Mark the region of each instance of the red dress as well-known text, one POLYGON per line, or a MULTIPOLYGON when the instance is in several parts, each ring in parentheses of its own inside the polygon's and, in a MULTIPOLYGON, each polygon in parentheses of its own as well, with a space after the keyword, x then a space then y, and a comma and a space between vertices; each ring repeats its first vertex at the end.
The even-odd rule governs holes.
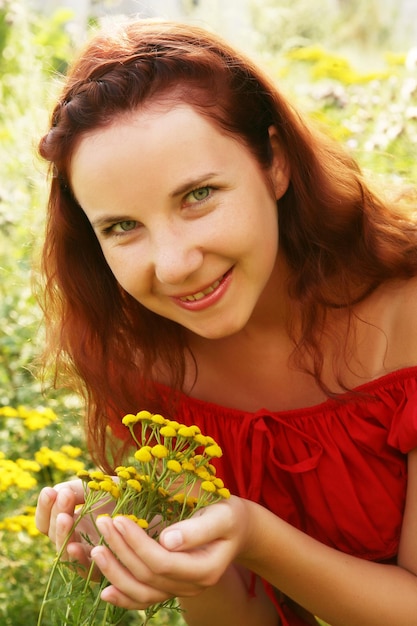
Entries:
MULTIPOLYGON (((341 396, 312 407, 278 412, 262 409, 252 413, 221 406, 182 395, 177 419, 186 424, 197 424, 204 434, 211 435, 223 449, 223 457, 217 461, 218 473, 232 493, 259 503, 292 525, 323 543, 349 554, 372 561, 390 561, 397 556, 406 493, 407 475, 407 453, 417 446, 417 366, 393 372, 341 396)), ((282 618, 286 624, 298 624, 296 616, 282 618)))

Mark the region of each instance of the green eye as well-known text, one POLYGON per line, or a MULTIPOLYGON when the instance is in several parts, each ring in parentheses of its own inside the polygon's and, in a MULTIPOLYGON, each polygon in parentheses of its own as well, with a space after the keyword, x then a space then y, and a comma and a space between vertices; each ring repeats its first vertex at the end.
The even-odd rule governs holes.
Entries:
POLYGON ((187 197, 187 200, 191 203, 196 202, 200 202, 205 200, 210 196, 212 188, 208 186, 204 187, 202 187, 194 190, 189 193, 187 197))
POLYGON ((119 223, 114 225, 113 229, 116 233, 121 231, 125 232, 133 230, 137 225, 137 222, 133 220, 126 220, 128 221, 123 221, 119 223))

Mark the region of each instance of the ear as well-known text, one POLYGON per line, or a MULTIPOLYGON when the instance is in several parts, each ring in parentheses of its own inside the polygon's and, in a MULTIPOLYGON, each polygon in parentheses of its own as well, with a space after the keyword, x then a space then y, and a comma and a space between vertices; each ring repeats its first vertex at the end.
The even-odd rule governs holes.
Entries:
POLYGON ((290 169, 287 157, 281 145, 277 131, 275 126, 270 126, 268 130, 270 143, 272 151, 273 157, 272 163, 270 169, 270 177, 277 201, 286 193, 290 180, 290 169))

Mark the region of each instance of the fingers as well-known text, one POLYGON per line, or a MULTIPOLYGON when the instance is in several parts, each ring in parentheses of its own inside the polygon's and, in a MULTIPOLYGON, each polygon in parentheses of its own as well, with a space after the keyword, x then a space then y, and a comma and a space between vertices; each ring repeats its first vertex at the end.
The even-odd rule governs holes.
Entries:
POLYGON ((39 495, 35 517, 36 526, 39 531, 44 534, 47 535, 49 531, 51 511, 57 497, 57 491, 49 487, 45 487, 40 493, 39 495))
POLYGON ((189 551, 205 544, 208 544, 219 539, 228 538, 232 532, 237 518, 235 509, 240 503, 231 498, 230 500, 212 505, 200 510, 198 513, 191 518, 172 525, 162 531, 159 540, 161 545, 171 551, 189 551))
POLYGON ((53 488, 47 487, 40 492, 36 513, 36 524, 39 531, 47 535, 55 542, 56 528, 55 529, 57 514, 64 513, 73 516, 76 505, 84 503, 84 489, 81 481, 77 480, 59 484, 53 488))

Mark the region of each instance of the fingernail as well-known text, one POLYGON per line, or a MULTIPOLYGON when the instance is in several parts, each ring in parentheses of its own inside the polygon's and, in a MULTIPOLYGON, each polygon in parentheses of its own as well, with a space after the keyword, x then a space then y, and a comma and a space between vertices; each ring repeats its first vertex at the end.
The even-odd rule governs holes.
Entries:
POLYGON ((57 498, 59 507, 65 508, 67 507, 69 503, 69 499, 68 495, 64 492, 59 492, 57 498))
POLYGON ((163 546, 170 550, 178 548, 183 542, 182 532, 178 530, 166 530, 163 535, 163 546))
POLYGON ((40 500, 41 504, 45 505, 49 505, 51 501, 51 498, 48 493, 49 492, 43 491, 42 492, 40 495, 40 500))
POLYGON ((96 547, 97 548, 93 548, 91 552, 91 556, 94 561, 100 569, 105 566, 106 566, 107 562, 107 559, 103 553, 100 549, 96 547))
POLYGON ((122 516, 116 516, 113 521, 114 525, 120 534, 124 536, 126 533, 126 529, 125 529, 123 521, 122 516))
POLYGON ((109 533, 109 531, 106 520, 108 518, 105 516, 101 517, 98 517, 96 521, 97 526, 102 536, 106 538, 109 533))

